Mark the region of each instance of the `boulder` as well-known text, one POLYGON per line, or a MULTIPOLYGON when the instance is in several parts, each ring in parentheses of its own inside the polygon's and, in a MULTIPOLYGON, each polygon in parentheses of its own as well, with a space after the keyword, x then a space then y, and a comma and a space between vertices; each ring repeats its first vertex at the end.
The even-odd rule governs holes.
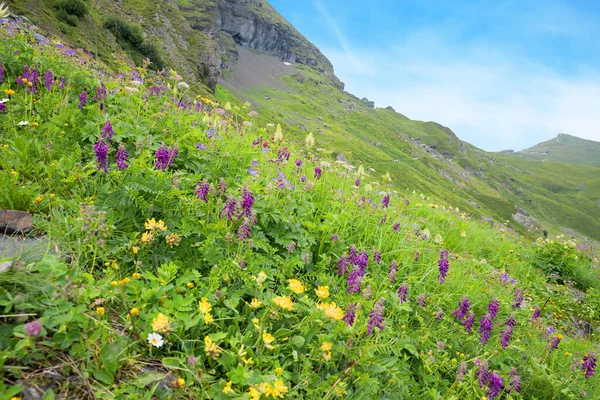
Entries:
POLYGON ((32 215, 28 213, 22 211, 14 210, 0 210, 0 233, 25 233, 31 231, 33 227, 32 215))

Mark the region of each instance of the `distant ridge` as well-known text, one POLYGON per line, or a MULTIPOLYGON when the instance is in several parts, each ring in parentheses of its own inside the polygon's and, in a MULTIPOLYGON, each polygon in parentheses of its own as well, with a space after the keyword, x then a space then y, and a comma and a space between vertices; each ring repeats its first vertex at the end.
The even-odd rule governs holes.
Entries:
POLYGON ((560 162, 565 163, 587 165, 600 165, 600 142, 583 139, 568 134, 560 133, 554 138, 521 151, 517 153, 531 159, 542 161, 560 162))

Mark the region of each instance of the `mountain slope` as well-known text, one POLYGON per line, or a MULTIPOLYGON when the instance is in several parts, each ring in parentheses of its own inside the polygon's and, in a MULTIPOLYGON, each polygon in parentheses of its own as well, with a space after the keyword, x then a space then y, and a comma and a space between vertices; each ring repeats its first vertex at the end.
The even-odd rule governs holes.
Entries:
MULTIPOLYGON (((327 150, 321 157, 341 157, 373 169, 371 175, 380 177, 388 172, 395 183, 424 193, 479 217, 490 217, 499 221, 510 221, 510 225, 521 232, 539 236, 544 230, 554 233, 574 230, 595 240, 600 240, 600 194, 598 188, 599 166, 563 167, 557 164, 503 154, 487 153, 460 140, 450 129, 431 122, 414 121, 394 111, 372 108, 365 102, 342 90, 343 84, 335 77, 331 64, 317 49, 278 14, 266 1, 252 0, 237 1, 173 0, 157 3, 144 0, 115 1, 93 0, 88 15, 79 19, 78 26, 67 29, 65 35, 120 70, 124 65, 114 61, 113 53, 128 54, 102 25, 113 14, 123 15, 127 21, 142 26, 148 42, 158 45, 166 63, 177 70, 192 87, 191 91, 202 93, 200 86, 216 91, 217 97, 224 101, 238 97, 251 101, 261 112, 261 121, 281 124, 290 136, 300 141, 308 132, 314 132, 327 150)), ((58 33, 65 26, 57 18, 50 1, 12 0, 15 10, 35 16, 45 28, 58 33)))
POLYGON ((524 150, 518 152, 517 154, 533 160, 557 162, 575 164, 600 165, 600 142, 582 139, 577 137, 565 134, 559 134, 556 138, 543 142, 524 150))

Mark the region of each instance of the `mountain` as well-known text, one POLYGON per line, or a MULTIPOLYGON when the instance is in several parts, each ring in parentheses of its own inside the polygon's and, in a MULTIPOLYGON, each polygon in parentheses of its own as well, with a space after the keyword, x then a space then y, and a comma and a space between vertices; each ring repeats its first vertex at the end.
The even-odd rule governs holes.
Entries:
POLYGON ((261 0, 199 0, 151 2, 147 0, 125 1, 96 0, 88 4, 88 12, 66 24, 63 10, 52 5, 54 1, 10 0, 14 11, 28 16, 38 25, 89 51, 115 70, 125 69, 132 61, 142 66, 144 56, 151 56, 154 66, 164 66, 175 69, 191 87, 189 91, 224 102, 239 98, 250 102, 260 113, 262 122, 281 125, 288 136, 299 141, 312 131, 324 150, 320 154, 323 158, 348 160, 354 163, 363 163, 369 174, 378 178, 378 185, 387 172, 394 183, 447 203, 477 217, 506 221, 521 233, 539 237, 543 232, 580 234, 593 240, 600 240, 600 167, 596 165, 565 165, 547 161, 541 162, 535 157, 486 152, 460 140, 451 129, 432 122, 415 121, 389 108, 377 108, 368 100, 346 92, 327 58, 267 3, 261 0))
POLYGON ((546 161, 575 164, 594 165, 600 165, 600 142, 582 139, 571 135, 561 133, 554 138, 518 152, 517 154, 529 159, 541 161, 546 161))

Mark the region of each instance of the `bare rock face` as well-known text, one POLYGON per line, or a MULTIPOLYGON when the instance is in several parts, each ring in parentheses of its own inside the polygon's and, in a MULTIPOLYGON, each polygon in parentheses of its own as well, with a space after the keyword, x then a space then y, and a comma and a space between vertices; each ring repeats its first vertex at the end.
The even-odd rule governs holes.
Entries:
POLYGON ((526 211, 518 207, 515 207, 515 213, 511 215, 515 221, 529 230, 534 231, 540 230, 542 226, 540 222, 534 217, 528 215, 526 211))
POLYGON ((0 233, 25 233, 31 231, 33 227, 32 215, 22 211, 12 210, 0 210, 0 233))

